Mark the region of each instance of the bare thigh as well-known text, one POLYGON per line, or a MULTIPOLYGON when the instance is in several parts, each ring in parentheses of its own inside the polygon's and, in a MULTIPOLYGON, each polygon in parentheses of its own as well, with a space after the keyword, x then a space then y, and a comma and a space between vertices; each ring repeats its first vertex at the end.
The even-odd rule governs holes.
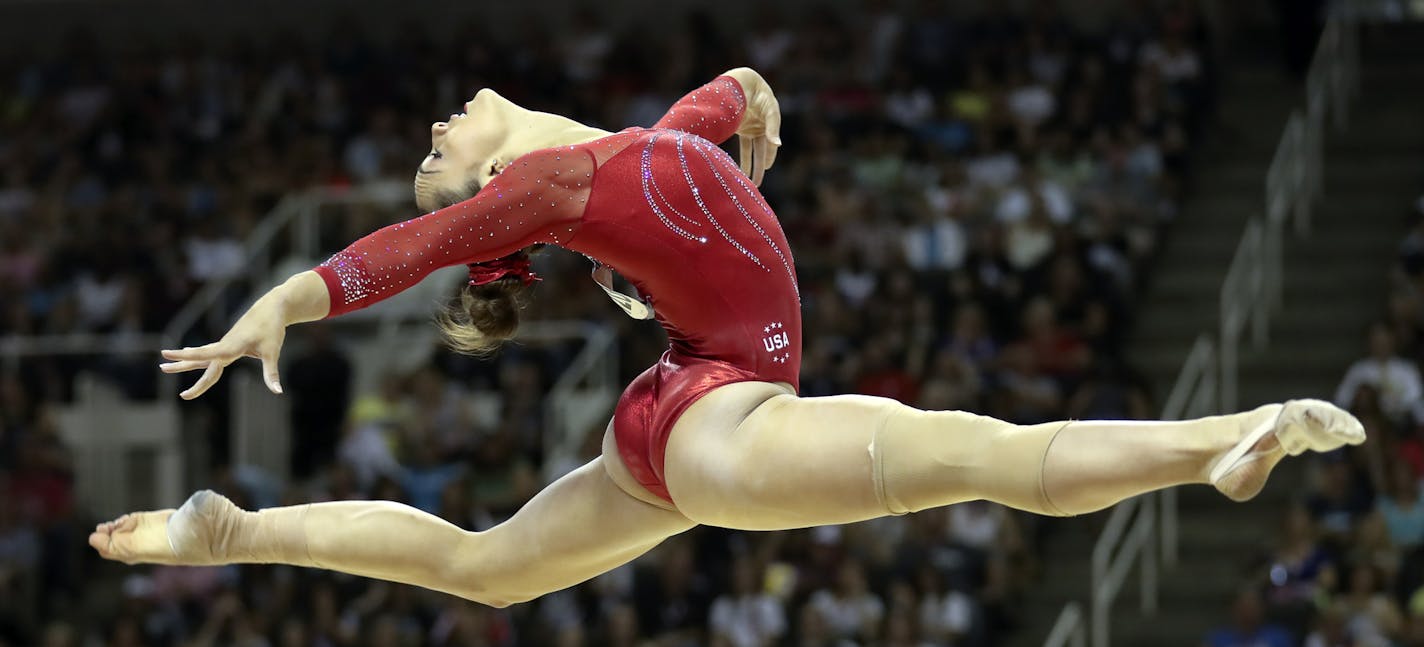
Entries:
POLYGON ((673 428, 665 456, 665 479, 678 510, 697 523, 749 530, 771 530, 856 522, 889 514, 876 491, 870 445, 890 410, 883 399, 860 396, 798 398, 787 386, 763 382, 744 382, 717 388, 689 407, 673 428))

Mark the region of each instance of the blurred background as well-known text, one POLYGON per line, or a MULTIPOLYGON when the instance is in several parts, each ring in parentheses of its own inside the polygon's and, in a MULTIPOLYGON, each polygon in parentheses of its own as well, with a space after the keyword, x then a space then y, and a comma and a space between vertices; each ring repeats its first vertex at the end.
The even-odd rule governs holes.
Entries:
POLYGON ((1046 645, 1424 646, 1424 389, 1417 366, 1424 348, 1424 5, 1419 0, 1130 0, 678 2, 546 0, 536 4, 308 0, 194 3, 171 0, 0 0, 0 646, 490 646, 1046 645), (1255 502, 1233 506, 1205 487, 1145 496, 1081 519, 1045 519, 980 502, 849 526, 757 534, 702 528, 673 539, 633 564, 534 602, 498 610, 415 588, 289 567, 129 567, 99 560, 84 543, 92 524, 128 511, 176 506, 194 489, 212 487, 246 507, 373 497, 406 502, 474 531, 499 523, 548 482, 594 456, 620 388, 661 354, 667 340, 655 324, 629 320, 586 280, 586 260, 560 251, 536 256, 539 284, 520 339, 489 360, 458 356, 441 349, 430 316, 462 284, 463 268, 440 273, 401 297, 344 318, 292 328, 281 360, 285 397, 267 394, 250 366, 237 366, 201 400, 178 401, 179 382, 156 371, 158 349, 213 342, 259 293, 378 227, 415 216, 408 180, 429 146, 428 127, 482 88, 610 130, 653 123, 681 94, 741 64, 761 71, 782 101, 785 146, 763 186, 796 251, 806 325, 802 394, 871 393, 929 409, 965 409, 1015 421, 1194 417, 1298 397, 1328 398, 1355 411, 1372 435, 1365 447, 1286 463, 1255 502))

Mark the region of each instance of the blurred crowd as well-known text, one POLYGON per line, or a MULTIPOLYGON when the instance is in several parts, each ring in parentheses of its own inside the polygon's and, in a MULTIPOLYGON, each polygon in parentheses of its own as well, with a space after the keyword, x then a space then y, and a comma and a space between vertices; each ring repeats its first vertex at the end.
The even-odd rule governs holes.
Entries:
MULTIPOLYGON (((782 103, 785 147, 762 189, 788 231, 801 277, 806 335, 802 394, 868 393, 931 409, 966 409, 1026 424, 1061 418, 1144 418, 1153 414, 1147 389, 1120 356, 1138 288, 1187 187, 1189 151, 1210 120, 1214 76, 1201 17, 1192 1, 1132 2, 1100 32, 1083 33, 1046 0, 1019 14, 992 2, 969 14, 947 13, 940 2, 870 2, 789 16, 769 2, 737 29, 699 11, 652 26, 583 9, 558 28, 537 16, 498 29, 471 23, 449 42, 434 42, 414 27, 381 38, 344 23, 328 35, 103 50, 80 34, 52 61, 0 61, 0 335, 153 332, 207 281, 235 277, 234 302, 254 288, 241 241, 283 194, 408 177, 428 146, 428 125, 486 85, 523 104, 613 130, 651 123, 680 95, 734 65, 751 65, 768 78, 782 103)), ((1039 528, 1030 517, 979 502, 852 526, 758 535, 703 528, 673 539, 637 563, 531 603, 498 611, 409 587, 281 567, 129 568, 99 563, 82 544, 89 517, 74 502, 71 461, 53 420, 79 371, 108 376, 133 398, 156 397, 151 360, 44 356, 5 362, 0 385, 0 641, 9 645, 822 645, 992 645, 1015 628, 1014 603, 1033 585, 1039 528)), ((227 461, 219 422, 213 436, 213 486, 248 507, 317 500, 380 498, 407 502, 470 529, 486 528, 511 514, 544 483, 541 399, 568 357, 536 346, 509 348, 492 361, 443 354, 417 371, 388 375, 369 393, 353 387, 353 364, 336 323, 299 327, 282 367, 296 432, 291 483, 227 461), (497 393, 492 417, 471 403, 497 393)), ((616 318, 576 255, 549 253, 535 259, 544 276, 526 318, 616 318)), ((649 365, 666 343, 651 327, 619 318, 623 378, 649 365)), ((412 213, 355 210, 334 237, 346 241, 412 213)), ((205 323, 186 333, 192 342, 212 341, 224 332, 205 323)), ((221 386, 187 411, 225 407, 221 386)), ((595 454, 602 426, 590 430, 583 457, 595 454)))
POLYGON ((1334 395, 1335 403, 1358 416, 1370 439, 1364 446, 1340 450, 1312 459, 1309 490, 1283 515, 1281 530, 1259 560, 1233 604, 1231 623, 1208 636, 1208 647, 1251 645, 1325 647, 1424 647, 1424 387, 1418 366, 1424 359, 1424 199, 1416 205, 1415 225, 1400 245, 1381 319, 1371 325, 1362 340, 1368 353, 1347 368, 1334 395))

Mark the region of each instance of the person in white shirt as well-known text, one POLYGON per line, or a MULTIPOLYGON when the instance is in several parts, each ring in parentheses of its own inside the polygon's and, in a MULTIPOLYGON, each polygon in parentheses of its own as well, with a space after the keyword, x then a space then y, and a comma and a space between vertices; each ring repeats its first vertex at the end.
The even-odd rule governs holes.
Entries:
POLYGON ((1357 361, 1349 368, 1336 391, 1335 402, 1342 407, 1349 408, 1353 403, 1360 388, 1366 386, 1373 388, 1379 395, 1379 404, 1382 411, 1398 422, 1404 422, 1420 405, 1424 390, 1419 371, 1414 363, 1396 355, 1394 336, 1386 325, 1378 323, 1371 327, 1369 334, 1370 355, 1357 361))
POLYGON ((709 624, 713 647, 764 647, 775 644, 787 630, 785 614, 781 601, 758 587, 757 570, 751 560, 741 556, 733 563, 731 591, 717 598, 711 606, 709 624))
POLYGON ((848 560, 841 567, 834 590, 822 589, 813 594, 808 603, 822 618, 832 634, 837 638, 872 643, 876 640, 886 610, 880 598, 868 590, 862 566, 854 560, 848 560))

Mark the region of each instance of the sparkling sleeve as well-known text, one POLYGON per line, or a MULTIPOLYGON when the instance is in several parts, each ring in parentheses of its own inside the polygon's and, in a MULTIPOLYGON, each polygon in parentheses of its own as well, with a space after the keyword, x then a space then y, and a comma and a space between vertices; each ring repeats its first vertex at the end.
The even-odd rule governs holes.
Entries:
POLYGON ((720 76, 711 82, 689 93, 672 106, 654 127, 678 130, 693 134, 718 144, 723 143, 732 136, 740 125, 746 106, 745 96, 740 84, 730 76, 720 76))
POLYGON ((327 286, 330 302, 329 318, 371 305, 411 287, 436 270, 449 266, 495 260, 535 243, 565 244, 577 231, 590 190, 595 165, 591 153, 573 146, 536 151, 516 160, 469 200, 377 231, 362 238, 315 268, 327 286))

